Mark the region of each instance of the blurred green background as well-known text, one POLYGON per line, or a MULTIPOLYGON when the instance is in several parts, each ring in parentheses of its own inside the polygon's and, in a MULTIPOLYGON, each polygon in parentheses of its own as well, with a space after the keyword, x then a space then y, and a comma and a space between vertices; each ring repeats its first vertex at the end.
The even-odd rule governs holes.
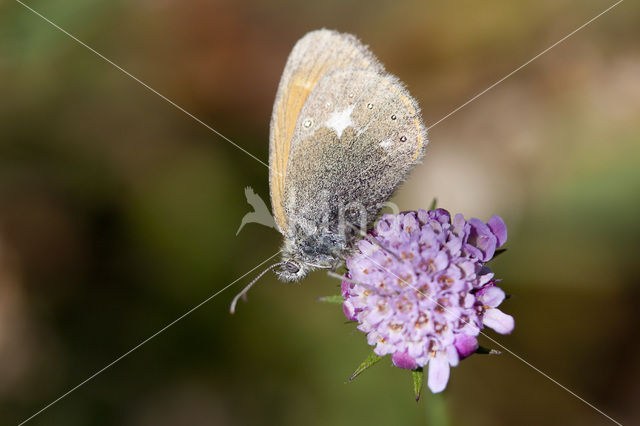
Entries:
MULTIPOLYGON (((249 185, 268 200, 268 170, 14 1, 0 2, 0 423, 15 425, 274 253, 281 243, 278 232, 252 223, 235 236, 242 216, 250 210, 242 190, 249 185)), ((624 424, 640 424, 639 300, 640 176, 640 4, 628 0, 562 44, 431 130, 427 156, 393 200, 404 210, 427 206, 435 195, 446 209, 485 219, 499 213, 509 225, 508 252, 492 264, 512 298, 502 306, 517 319, 515 333, 495 339, 624 424)), ((323 2, 200 0, 30 0, 28 4, 261 159, 268 159, 268 129, 273 99, 286 58, 295 41, 309 30, 325 27, 357 34, 420 101, 426 124, 434 122, 607 7, 610 1, 327 1, 323 2)), ((434 400, 413 401, 409 374, 383 361, 349 385, 345 380, 369 351, 364 335, 347 325, 338 306, 319 304, 316 297, 336 293, 338 284, 320 271, 299 284, 283 285, 269 274, 233 316, 228 315, 229 300, 249 280, 249 276, 31 421, 35 425, 328 425, 427 424, 434 400)), ((473 357, 455 368, 443 397, 453 425, 570 424, 610 424, 608 420, 509 354, 473 357)))

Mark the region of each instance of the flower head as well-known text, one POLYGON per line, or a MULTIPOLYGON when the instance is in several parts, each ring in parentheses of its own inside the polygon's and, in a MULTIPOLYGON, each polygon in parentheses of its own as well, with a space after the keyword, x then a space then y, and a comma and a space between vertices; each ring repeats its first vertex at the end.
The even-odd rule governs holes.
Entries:
POLYGON ((359 241, 356 253, 346 261, 348 280, 342 281, 343 309, 348 319, 358 322, 358 329, 367 334, 367 340, 378 356, 390 355, 395 366, 411 370, 428 365, 428 385, 432 392, 441 392, 448 382, 450 366, 456 366, 460 360, 472 354, 478 347, 477 336, 483 327, 487 326, 502 334, 510 333, 514 327, 514 319, 497 308, 505 298, 505 293, 499 288, 492 272, 484 264, 494 256, 496 249, 505 243, 507 236, 506 226, 500 217, 494 215, 486 224, 478 219, 465 220, 461 214, 452 218, 445 209, 401 213, 397 216, 385 214, 365 239, 359 241))

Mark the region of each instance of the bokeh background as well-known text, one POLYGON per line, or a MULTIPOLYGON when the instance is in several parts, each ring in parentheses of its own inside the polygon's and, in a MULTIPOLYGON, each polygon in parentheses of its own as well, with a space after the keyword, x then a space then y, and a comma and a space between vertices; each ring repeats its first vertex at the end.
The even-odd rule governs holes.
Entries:
MULTIPOLYGON (((267 169, 12 0, 0 4, 0 423, 15 425, 277 251, 281 238, 275 230, 250 223, 236 236, 241 217, 250 210, 242 190, 249 185, 268 201, 267 169)), ((627 1, 431 130, 427 157, 393 199, 403 210, 428 206, 435 196, 446 209, 485 219, 499 213, 509 225, 508 252, 492 264, 512 298, 502 306, 517 319, 515 333, 494 338, 625 425, 640 422, 639 314, 640 155, 640 4, 627 1)), ((609 424, 608 420, 509 354, 471 357, 455 369, 441 401, 414 402, 409 375, 385 360, 348 385, 345 380, 369 352, 364 336, 345 323, 339 306, 320 304, 315 298, 337 292, 336 281, 319 272, 297 285, 284 285, 267 275, 234 317, 228 314, 229 300, 250 278, 244 279, 31 421, 35 425, 317 425, 432 424, 430 410, 444 401, 453 425, 568 424, 609 424)), ((367 43, 391 72, 401 77, 421 104, 426 124, 431 124, 613 3, 605 0, 381 1, 29 0, 28 4, 263 160, 268 159, 268 128, 274 94, 289 50, 306 31, 325 27, 353 33, 367 43)))

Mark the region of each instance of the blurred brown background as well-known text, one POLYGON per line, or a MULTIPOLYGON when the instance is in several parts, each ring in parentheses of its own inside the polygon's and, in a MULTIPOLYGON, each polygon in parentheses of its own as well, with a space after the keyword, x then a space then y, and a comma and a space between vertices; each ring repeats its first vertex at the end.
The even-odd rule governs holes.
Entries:
MULTIPOLYGON (((242 216, 249 211, 242 188, 251 186, 267 200, 267 169, 146 89, 15 2, 0 2, 0 423, 15 425, 277 251, 281 240, 276 231, 253 224, 234 236, 242 216)), ((501 214, 509 226, 509 251, 492 265, 513 297, 503 307, 516 318, 516 331, 497 340, 624 424, 640 423, 640 374, 638 329, 640 201, 640 4, 627 1, 430 131, 428 154, 394 199, 403 210, 427 206, 435 195, 446 209, 485 219, 501 214)), ((306 31, 324 27, 354 33, 368 44, 390 71, 405 81, 422 106, 425 123, 431 124, 613 3, 606 1, 327 1, 323 2, 200 0, 31 0, 28 4, 263 160, 268 159, 268 128, 274 94, 289 50, 306 31)), ((335 293, 337 282, 317 272, 299 285, 282 285, 270 274, 233 317, 228 314, 228 303, 248 277, 34 419, 33 425, 318 425, 427 424, 430 399, 414 403, 408 375, 385 360, 350 385, 344 381, 369 351, 364 336, 345 323, 339 307, 317 303, 316 297, 335 293)), ((491 357, 475 356, 455 368, 444 398, 454 425, 558 424, 611 424, 602 416, 509 354, 491 357)))

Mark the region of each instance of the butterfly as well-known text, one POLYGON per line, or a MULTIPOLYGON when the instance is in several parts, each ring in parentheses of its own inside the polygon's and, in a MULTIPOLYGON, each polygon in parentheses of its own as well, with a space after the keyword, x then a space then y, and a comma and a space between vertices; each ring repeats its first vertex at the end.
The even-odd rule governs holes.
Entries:
POLYGON ((277 228, 283 237, 282 261, 266 269, 235 298, 231 308, 265 272, 274 268, 281 281, 298 281, 315 269, 335 269, 353 250, 358 237, 375 221, 383 205, 411 170, 422 159, 427 143, 427 130, 423 123, 418 105, 400 80, 387 72, 377 58, 353 35, 323 29, 308 33, 296 43, 288 58, 278 88, 270 124, 269 179, 272 210, 277 228))

